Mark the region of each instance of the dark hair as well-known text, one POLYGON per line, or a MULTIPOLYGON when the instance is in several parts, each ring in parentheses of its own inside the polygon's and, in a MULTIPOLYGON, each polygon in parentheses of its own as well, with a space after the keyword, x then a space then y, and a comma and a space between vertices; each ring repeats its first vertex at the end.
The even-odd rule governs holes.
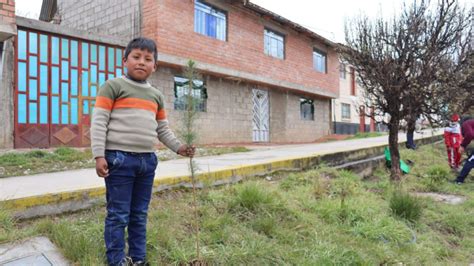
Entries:
POLYGON ((124 57, 125 60, 133 49, 147 50, 148 51, 153 54, 153 55, 155 62, 157 61, 157 57, 158 53, 156 45, 156 43, 151 39, 146 38, 142 37, 138 37, 130 41, 127 46, 125 50, 124 57))

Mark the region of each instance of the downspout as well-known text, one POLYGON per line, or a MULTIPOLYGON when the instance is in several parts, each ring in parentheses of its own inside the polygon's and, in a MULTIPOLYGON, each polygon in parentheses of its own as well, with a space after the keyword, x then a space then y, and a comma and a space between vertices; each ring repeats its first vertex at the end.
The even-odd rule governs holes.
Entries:
POLYGON ((335 103, 335 99, 331 99, 332 110, 333 116, 333 133, 336 134, 337 134, 336 125, 336 116, 335 103))

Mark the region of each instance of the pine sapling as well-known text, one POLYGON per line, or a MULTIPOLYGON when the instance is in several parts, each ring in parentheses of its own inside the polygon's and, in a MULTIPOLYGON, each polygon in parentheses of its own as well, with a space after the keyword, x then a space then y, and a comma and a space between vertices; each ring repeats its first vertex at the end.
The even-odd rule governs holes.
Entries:
MULTIPOLYGON (((183 113, 182 128, 180 132, 182 138, 188 146, 192 146, 197 137, 194 123, 197 116, 197 112, 196 107, 199 103, 199 99, 195 99, 193 96, 193 92, 195 84, 194 82, 198 77, 195 67, 196 66, 195 61, 189 60, 185 69, 184 74, 188 81, 187 91, 185 93, 185 109, 183 113)), ((193 192, 194 225, 193 225, 195 234, 196 244, 196 252, 197 258, 194 264, 199 265, 200 261, 199 232, 200 231, 198 209, 196 186, 196 177, 197 167, 196 163, 191 156, 189 159, 189 168, 191 176, 193 192)))

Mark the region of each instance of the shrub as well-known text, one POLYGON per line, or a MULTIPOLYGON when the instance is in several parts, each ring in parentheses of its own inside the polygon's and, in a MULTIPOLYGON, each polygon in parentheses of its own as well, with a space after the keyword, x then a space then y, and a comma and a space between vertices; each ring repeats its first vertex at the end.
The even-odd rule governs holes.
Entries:
POLYGON ((397 216, 410 222, 414 222, 418 221, 421 216, 422 211, 422 207, 420 202, 416 197, 412 196, 408 193, 399 191, 393 193, 390 202, 390 209, 393 215, 397 216))

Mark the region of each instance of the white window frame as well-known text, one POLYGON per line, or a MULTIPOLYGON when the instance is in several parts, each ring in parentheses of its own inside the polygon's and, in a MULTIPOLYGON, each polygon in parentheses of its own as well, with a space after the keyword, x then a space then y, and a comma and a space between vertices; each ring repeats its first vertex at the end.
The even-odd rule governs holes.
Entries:
POLYGON ((270 29, 265 28, 264 31, 264 53, 267 55, 280 59, 284 59, 285 57, 285 37, 284 35, 274 31, 270 29))
POLYGON ((351 118, 351 104, 343 103, 341 103, 341 118, 346 120, 350 120, 351 118), (348 109, 346 110, 345 111, 345 106, 348 109))
POLYGON ((203 35, 223 41, 227 41, 227 15, 225 12, 211 6, 206 3, 201 2, 203 1, 196 0, 194 10, 194 31, 203 35), (215 28, 216 36, 209 35, 207 28, 207 16, 211 16, 216 19, 216 23, 215 28))

